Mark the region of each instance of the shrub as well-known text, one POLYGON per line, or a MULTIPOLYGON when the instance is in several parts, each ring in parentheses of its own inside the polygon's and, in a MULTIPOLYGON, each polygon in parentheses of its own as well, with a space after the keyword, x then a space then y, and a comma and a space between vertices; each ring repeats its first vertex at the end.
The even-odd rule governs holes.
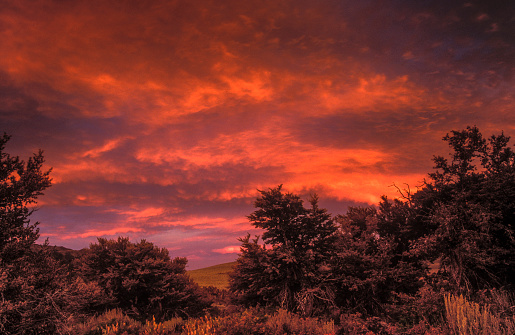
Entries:
POLYGON ((98 316, 94 316, 84 323, 76 325, 74 329, 72 329, 72 333, 84 335, 103 335, 106 331, 110 334, 116 334, 115 329, 122 329, 129 334, 136 334, 142 329, 142 324, 126 315, 119 309, 112 309, 98 316))
POLYGON ((388 335, 448 335, 449 333, 438 326, 436 326, 429 324, 425 321, 421 321, 417 324, 409 328, 401 327, 394 323, 388 322, 384 319, 377 317, 365 317, 359 313, 350 314, 346 313, 340 316, 340 323, 337 335, 376 335, 374 334, 388 335))
POLYGON ((26 255, 19 258, 15 264, 11 264, 0 268, 0 327, 0 334, 65 334, 69 332, 68 328, 74 323, 81 322, 86 312, 102 302, 103 296, 101 289, 94 283, 86 283, 79 278, 70 278, 63 267, 49 255, 49 247, 45 245, 37 250, 28 250, 26 255))
POLYGON ((443 322, 445 309, 443 299, 443 292, 434 290, 430 285, 425 285, 414 295, 409 295, 401 293, 395 293, 391 296, 395 297, 394 303, 384 304, 384 314, 387 315, 390 322, 395 322, 395 324, 404 329, 409 329, 416 326, 420 328, 423 324, 428 325, 438 325, 443 322))
POLYGON ((185 325, 183 332, 183 334, 190 335, 205 335, 214 334, 219 325, 220 318, 216 318, 205 316, 206 317, 195 319, 190 319, 185 325))
POLYGON ((362 318, 360 313, 352 314, 345 314, 340 315, 340 328, 337 335, 373 335, 374 333, 369 330, 364 319, 362 318))
POLYGON ((152 243, 142 240, 138 243, 131 243, 128 238, 119 237, 116 241, 99 238, 97 244, 92 244, 84 258, 80 275, 84 277, 86 281, 96 282, 104 291, 106 296, 112 298, 112 303, 108 304, 106 309, 113 308, 120 308, 127 313, 134 313, 139 320, 144 320, 155 316, 159 321, 178 316, 190 316, 201 315, 210 304, 204 297, 198 286, 187 276, 185 268, 187 263, 187 259, 178 257, 171 259, 167 249, 157 247, 152 243))
POLYGON ((489 305, 492 312, 497 315, 504 317, 511 317, 515 316, 515 291, 508 291, 501 289, 489 289, 487 290, 478 291, 476 300, 484 303, 489 305))

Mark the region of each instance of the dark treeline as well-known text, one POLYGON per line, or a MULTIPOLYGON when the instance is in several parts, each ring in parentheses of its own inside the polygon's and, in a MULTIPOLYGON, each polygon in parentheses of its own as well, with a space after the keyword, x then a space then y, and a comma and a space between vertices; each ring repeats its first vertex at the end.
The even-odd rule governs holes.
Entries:
POLYGON ((142 333, 143 322, 147 323, 146 334, 224 334, 312 334, 325 333, 354 334, 428 334, 477 333, 506 334, 515 331, 513 296, 515 276, 515 153, 509 145, 509 137, 502 134, 485 139, 475 126, 461 131, 453 131, 444 138, 451 150, 449 157, 434 156, 435 168, 420 187, 413 191, 408 187, 400 189, 398 199, 382 198, 377 206, 349 208, 345 214, 333 216, 319 206, 318 196, 312 196, 307 207, 299 196, 284 191, 281 185, 261 192, 255 203, 256 210, 248 216, 252 225, 263 230, 262 236, 241 237, 241 252, 231 277, 229 291, 199 287, 186 275, 186 258, 170 258, 168 251, 143 240, 134 244, 124 237, 113 240, 100 239, 80 254, 61 253, 47 245, 38 248, 35 243, 39 236, 38 223, 30 223, 31 206, 51 183, 50 172, 43 169, 43 153, 39 152, 25 162, 4 152, 9 135, 0 139, 1 178, 0 185, 0 332, 7 334, 118 334, 142 333), (130 321, 102 328, 86 327, 88 320, 99 320, 104 313, 115 310, 130 321))
POLYGON ((265 229, 261 240, 248 236, 242 239, 242 251, 231 279, 231 290, 236 293, 240 303, 250 306, 261 305, 281 307, 305 316, 340 316, 356 317, 371 329, 379 333, 388 333, 386 326, 380 326, 381 321, 407 330, 419 324, 433 325, 442 320, 445 296, 462 294, 490 306, 501 296, 506 300, 495 307, 513 317, 513 291, 515 280, 515 154, 508 144, 509 138, 503 134, 485 139, 475 126, 462 131, 453 131, 444 138, 451 148, 450 158, 434 157, 435 169, 416 192, 399 188, 400 198, 391 200, 384 196, 377 207, 350 207, 346 214, 333 217, 319 207, 317 196, 311 198, 307 209, 297 195, 283 192, 281 186, 262 192, 255 203, 256 211, 247 217, 255 227, 265 229))

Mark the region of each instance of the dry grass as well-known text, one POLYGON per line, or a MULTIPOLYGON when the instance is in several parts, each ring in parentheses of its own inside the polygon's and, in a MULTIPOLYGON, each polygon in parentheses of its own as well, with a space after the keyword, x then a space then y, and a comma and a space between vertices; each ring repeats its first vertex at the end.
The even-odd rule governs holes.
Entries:
POLYGON ((446 314, 449 327, 452 333, 458 335, 513 335, 515 332, 515 317, 502 317, 492 312, 488 306, 482 306, 474 302, 469 301, 461 295, 458 297, 448 293, 445 297, 445 302, 446 314))

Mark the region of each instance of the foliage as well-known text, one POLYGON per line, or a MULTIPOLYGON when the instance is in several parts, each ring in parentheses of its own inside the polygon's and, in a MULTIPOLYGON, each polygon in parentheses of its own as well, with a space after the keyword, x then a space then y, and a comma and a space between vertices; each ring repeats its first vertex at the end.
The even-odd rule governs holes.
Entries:
POLYGON ((213 286, 207 287, 201 287, 202 293, 206 297, 208 301, 212 301, 210 308, 206 312, 211 315, 224 315, 232 311, 238 307, 232 303, 236 300, 234 295, 229 290, 225 289, 219 289, 213 286))
POLYGON ((148 335, 159 335, 176 334, 182 329, 184 322, 181 318, 173 318, 169 320, 163 322, 157 323, 153 316, 152 321, 147 320, 144 326, 141 334, 148 335))
POLYGON ((333 322, 326 322, 313 318, 302 318, 297 315, 282 309, 280 309, 266 321, 267 333, 268 334, 334 334, 336 329, 333 322))
POLYGON ((267 252, 264 246, 259 245, 259 236, 251 241, 250 234, 240 240, 242 243, 240 256, 238 257, 234 272, 230 273, 230 290, 236 294, 240 303, 249 306, 258 304, 263 305, 274 303, 276 298, 280 295, 281 287, 275 278, 279 275, 277 270, 270 261, 270 252, 267 252))
POLYGON ((263 240, 269 247, 259 244, 259 236, 252 240, 249 235, 242 239, 241 253, 230 279, 230 289, 240 296, 242 302, 251 305, 263 304, 261 305, 279 306, 291 311, 298 311, 308 316, 330 307, 333 296, 332 288, 325 282, 328 261, 334 250, 333 245, 336 238, 336 226, 327 211, 318 207, 318 198, 315 196, 310 199, 311 207, 305 208, 301 199, 296 195, 281 192, 282 185, 268 191, 260 191, 261 195, 255 202, 256 210, 248 218, 255 227, 264 229, 263 240))
POLYGON ((502 317, 509 318, 515 317, 515 290, 508 291, 504 289, 488 289, 477 292, 474 296, 476 301, 489 306, 491 312, 502 317))
POLYGON ((111 310, 71 329, 71 333, 81 335, 95 335, 136 334, 157 335, 178 334, 197 335, 201 334, 212 335, 218 334, 223 335, 261 334, 265 335, 300 334, 312 335, 335 334, 337 327, 331 322, 327 322, 312 318, 304 318, 282 309, 270 314, 261 309, 252 308, 239 312, 235 312, 222 317, 206 316, 185 321, 179 318, 174 318, 164 322, 156 322, 154 318, 143 323, 135 320, 128 316, 119 309, 111 310))
POLYGON ((345 313, 340 316, 340 328, 337 335, 373 335, 374 333, 370 330, 365 320, 361 314, 357 313, 353 314, 345 313))
POLYGON ((398 296, 396 304, 385 304, 385 314, 390 320, 394 320, 399 327, 406 329, 417 326, 420 328, 423 325, 441 325, 444 321, 444 312, 443 291, 436 291, 429 285, 423 285, 416 294, 411 295, 400 293, 394 293, 398 296))
POLYGON ((167 249, 157 247, 150 243, 143 240, 138 243, 131 243, 128 238, 119 237, 116 241, 99 238, 97 243, 90 245, 90 251, 85 257, 82 265, 81 274, 89 282, 96 282, 113 302, 107 306, 121 308, 124 312, 132 314, 142 319, 149 318, 154 314, 159 320, 176 316, 193 316, 201 313, 210 304, 203 299, 198 286, 186 274, 185 267, 187 262, 185 258, 178 258, 170 259, 167 249))
POLYGON ((332 219, 326 211, 318 208, 317 198, 312 199, 312 209, 305 208, 301 199, 295 195, 282 192, 281 186, 261 193, 255 203, 257 209, 248 217, 255 227, 264 229, 263 242, 248 235, 242 239, 241 254, 231 278, 231 289, 238 294, 242 302, 248 305, 278 306, 307 315, 314 313, 341 313, 351 315, 358 313, 368 320, 387 317, 403 329, 417 327, 422 332, 425 325, 439 323, 442 317, 444 290, 479 290, 492 287, 512 287, 515 276, 515 234, 513 227, 515 220, 515 155, 508 145, 509 138, 503 135, 492 136, 487 142, 476 127, 469 127, 465 130, 452 132, 443 139, 452 146, 451 161, 439 156, 434 158, 436 172, 429 174, 429 180, 413 194, 409 188, 402 190, 398 188, 401 197, 393 200, 383 197, 377 207, 350 207, 347 212, 332 219), (439 266, 436 274, 429 274, 429 264, 439 266), (320 308, 321 301, 325 303, 325 308, 320 308))
POLYGON ((315 194, 310 200, 312 206, 309 210, 303 206, 303 202, 297 195, 281 192, 282 184, 276 188, 265 191, 260 191, 261 195, 255 202, 254 206, 258 209, 248 216, 251 223, 258 228, 264 229, 263 238, 264 242, 276 246, 283 246, 289 249, 295 249, 304 251, 313 250, 319 252, 326 250, 331 247, 326 245, 327 239, 331 237, 335 231, 335 227, 326 210, 318 207, 318 198, 315 194))
POLYGON ((216 330, 219 325, 219 318, 215 318, 207 316, 199 319, 191 319, 185 324, 183 333, 187 335, 208 335, 215 334, 216 330))

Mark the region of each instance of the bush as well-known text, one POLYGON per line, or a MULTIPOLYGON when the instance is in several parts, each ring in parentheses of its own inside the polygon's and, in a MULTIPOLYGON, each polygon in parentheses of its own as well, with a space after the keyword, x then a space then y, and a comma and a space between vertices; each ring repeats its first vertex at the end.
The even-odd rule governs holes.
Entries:
POLYGON ((409 329, 416 326, 420 328, 422 324, 429 325, 437 325, 442 323, 444 319, 444 305, 443 292, 434 290, 430 285, 425 285, 418 291, 416 295, 410 295, 399 293, 394 293, 395 301, 392 303, 384 305, 384 314, 387 315, 390 322, 394 322, 400 327, 404 329, 409 329))
POLYGON ((159 321, 178 316, 192 316, 201 315, 211 303, 203 296, 199 287, 187 276, 185 268, 188 261, 184 258, 178 258, 171 259, 166 248, 159 248, 153 244, 144 240, 137 243, 130 242, 128 238, 120 238, 116 240, 98 239, 98 244, 91 244, 81 268, 81 274, 87 281, 96 282, 112 300, 104 309, 115 308, 120 308, 125 312, 135 316, 141 321, 155 316, 159 321))
POLYGON ((337 335, 371 335, 373 334, 368 328, 364 319, 361 318, 361 314, 358 313, 354 314, 342 314, 340 317, 340 328, 337 335))
POLYGON ((92 317, 88 321, 84 323, 78 324, 72 329, 72 333, 84 335, 102 335, 104 329, 112 329, 116 325, 119 329, 121 324, 122 328, 131 334, 136 332, 140 330, 143 325, 139 322, 134 320, 125 314, 119 309, 114 309, 106 312, 98 316, 92 317))
POLYGON ((81 322, 84 315, 98 304, 103 304, 103 291, 94 283, 86 283, 79 278, 70 278, 63 267, 50 256, 50 252, 48 246, 43 246, 39 251, 29 250, 26 256, 19 258, 16 264, 0 267, 0 294, 2 298, 0 302, 0 334, 67 334, 70 324, 81 322))

